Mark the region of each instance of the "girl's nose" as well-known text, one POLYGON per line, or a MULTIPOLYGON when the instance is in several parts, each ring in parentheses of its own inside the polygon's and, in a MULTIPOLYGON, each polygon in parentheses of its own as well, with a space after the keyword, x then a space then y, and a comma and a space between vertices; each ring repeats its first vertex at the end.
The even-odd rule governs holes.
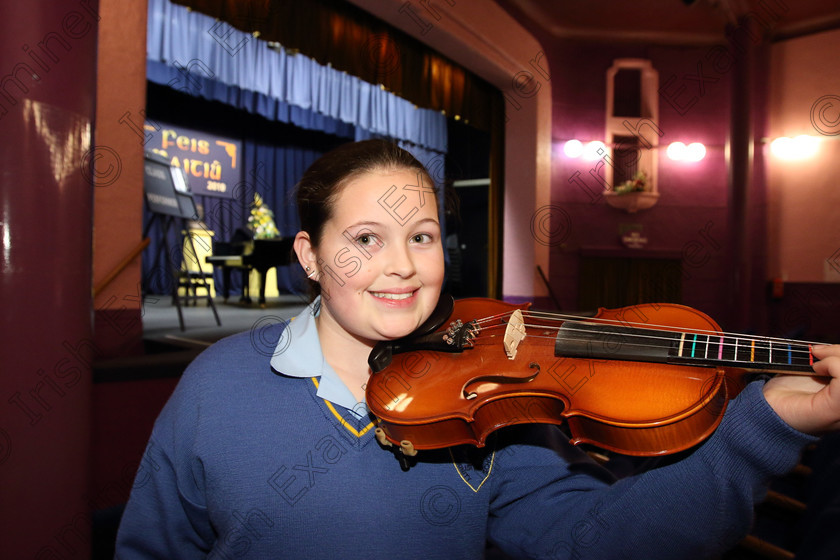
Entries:
POLYGON ((385 268, 385 273, 389 275, 396 275, 405 278, 412 276, 416 273, 416 268, 408 247, 402 246, 392 248, 388 255, 388 262, 385 268))

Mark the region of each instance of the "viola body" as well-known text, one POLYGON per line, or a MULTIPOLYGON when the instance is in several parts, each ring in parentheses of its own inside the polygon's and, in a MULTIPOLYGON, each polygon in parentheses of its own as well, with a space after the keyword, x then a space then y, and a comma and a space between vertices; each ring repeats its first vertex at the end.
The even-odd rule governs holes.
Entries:
MULTIPOLYGON (((608 333, 579 340, 560 331, 557 318, 528 314, 524 334, 511 357, 502 343, 515 310, 527 312, 529 305, 515 305, 491 299, 471 298, 454 302, 449 329, 443 324, 428 338, 453 330, 452 324, 468 324, 478 317, 492 317, 481 322, 474 337, 460 350, 402 348, 391 356, 388 365, 373 373, 366 389, 368 407, 379 420, 379 433, 390 442, 411 449, 432 449, 461 444, 484 445, 489 435, 502 427, 525 423, 566 424, 573 444, 588 443, 618 453, 640 456, 655 456, 686 450, 707 438, 717 428, 729 400, 739 391, 742 368, 727 363, 692 365, 665 363, 660 358, 635 360, 634 339, 626 337, 626 325, 641 326, 645 333, 677 330, 682 333, 703 333, 706 355, 717 350, 723 358, 723 336, 715 337, 721 328, 706 314, 684 306, 671 304, 646 304, 612 310, 600 309, 596 315, 580 319, 584 324, 609 325, 608 333)), ((687 357, 685 335, 677 342, 670 333, 667 344, 672 357, 678 348, 687 357)), ((692 353, 698 353, 696 336, 692 353)))

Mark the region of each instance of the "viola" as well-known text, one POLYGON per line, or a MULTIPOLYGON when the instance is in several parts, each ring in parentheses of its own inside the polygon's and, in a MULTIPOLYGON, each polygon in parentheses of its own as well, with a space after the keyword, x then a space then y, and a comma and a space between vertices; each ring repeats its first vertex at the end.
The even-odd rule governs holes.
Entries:
POLYGON ((444 296, 426 323, 405 339, 379 342, 368 357, 372 373, 366 389, 368 407, 377 418, 376 436, 383 445, 398 445, 405 455, 415 455, 417 450, 442 448, 462 444, 484 446, 489 435, 503 426, 526 423, 565 424, 573 444, 588 443, 607 450, 634 456, 658 456, 686 450, 707 438, 719 424, 729 400, 741 390, 752 373, 815 375, 810 342, 724 333, 713 319, 698 310, 675 304, 644 304, 610 310, 602 308, 590 316, 570 316, 530 311, 530 304, 518 305, 485 298, 454 299, 444 296))

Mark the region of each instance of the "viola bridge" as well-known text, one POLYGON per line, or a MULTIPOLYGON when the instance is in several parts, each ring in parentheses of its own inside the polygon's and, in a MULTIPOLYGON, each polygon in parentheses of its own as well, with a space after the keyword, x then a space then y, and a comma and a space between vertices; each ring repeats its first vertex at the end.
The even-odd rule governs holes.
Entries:
POLYGON ((509 317, 503 340, 503 346, 508 359, 515 359, 519 343, 525 338, 526 334, 524 323, 524 319, 521 310, 517 309, 509 317))

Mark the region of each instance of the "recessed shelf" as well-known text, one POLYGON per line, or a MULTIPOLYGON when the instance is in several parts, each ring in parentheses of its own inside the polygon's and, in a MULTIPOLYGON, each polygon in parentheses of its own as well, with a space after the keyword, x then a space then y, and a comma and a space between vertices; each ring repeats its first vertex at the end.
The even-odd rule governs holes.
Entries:
POLYGON ((624 210, 629 213, 634 213, 640 210, 648 209, 652 207, 657 203, 659 196, 659 192, 633 192, 620 194, 612 191, 605 191, 604 196, 607 203, 612 207, 624 210))

